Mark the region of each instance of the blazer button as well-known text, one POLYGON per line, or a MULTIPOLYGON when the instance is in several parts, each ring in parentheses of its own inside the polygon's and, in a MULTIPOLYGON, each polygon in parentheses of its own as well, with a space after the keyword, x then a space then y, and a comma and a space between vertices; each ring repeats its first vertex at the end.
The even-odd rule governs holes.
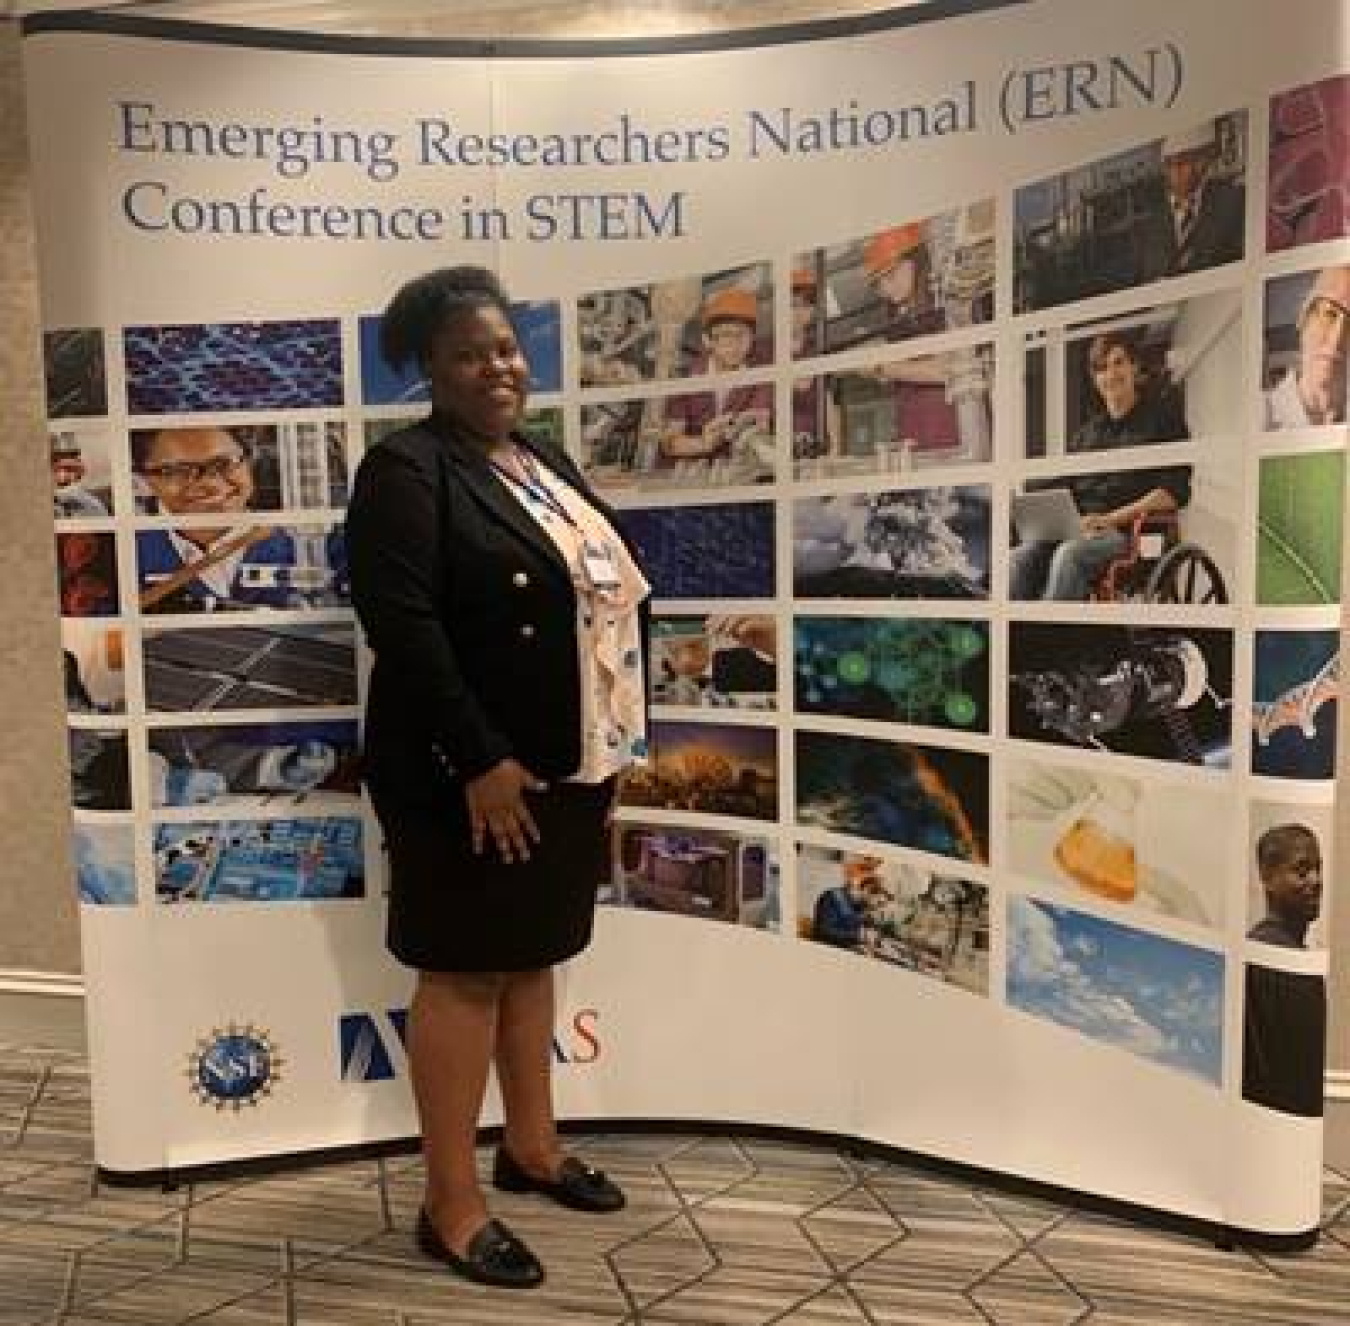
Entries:
POLYGON ((535 627, 528 623, 521 626, 519 632, 520 636, 525 639, 530 639, 534 637, 535 633, 535 627))
POLYGON ((517 588, 524 588, 528 586, 529 582, 529 577, 524 571, 518 571, 512 575, 512 584, 517 588))

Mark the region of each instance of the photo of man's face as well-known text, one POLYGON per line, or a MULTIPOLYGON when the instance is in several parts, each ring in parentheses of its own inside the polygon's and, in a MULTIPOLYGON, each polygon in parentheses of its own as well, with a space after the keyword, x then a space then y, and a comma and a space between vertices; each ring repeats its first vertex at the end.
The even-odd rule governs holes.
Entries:
POLYGON ((1139 400, 1139 366, 1124 347, 1117 345, 1098 357, 1091 370, 1094 384, 1104 406, 1112 418, 1120 418, 1129 412, 1139 400))
POLYGON ((1337 415, 1343 416, 1347 353, 1350 343, 1350 268, 1333 268, 1319 274, 1312 291, 1303 308, 1299 322, 1300 380, 1308 391, 1325 393, 1332 398, 1337 415))
POLYGON ((139 472, 161 511, 172 514, 210 514, 247 511, 255 489, 250 460, 241 442, 225 428, 164 428, 152 433, 139 465, 139 472))
POLYGON ((1261 879, 1271 910, 1278 914, 1309 924, 1317 919, 1321 911, 1322 867, 1319 845, 1311 833, 1288 834, 1290 840, 1276 856, 1260 869, 1261 879))
POLYGON ((1213 148, 1199 148, 1177 153, 1163 157, 1162 169, 1167 185, 1168 192, 1176 203, 1189 202, 1196 193, 1208 172, 1213 156, 1213 148))

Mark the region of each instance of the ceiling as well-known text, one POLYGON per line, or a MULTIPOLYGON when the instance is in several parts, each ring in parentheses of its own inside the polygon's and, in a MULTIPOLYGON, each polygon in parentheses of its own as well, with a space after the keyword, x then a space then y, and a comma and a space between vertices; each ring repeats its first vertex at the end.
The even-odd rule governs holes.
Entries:
POLYGON ((0 0, 0 14, 10 19, 65 9, 303 31, 407 37, 448 38, 460 36, 617 38, 726 31, 881 12, 926 3, 934 0, 699 0, 445 0, 115 0, 111 3, 79 4, 64 0, 0 0))

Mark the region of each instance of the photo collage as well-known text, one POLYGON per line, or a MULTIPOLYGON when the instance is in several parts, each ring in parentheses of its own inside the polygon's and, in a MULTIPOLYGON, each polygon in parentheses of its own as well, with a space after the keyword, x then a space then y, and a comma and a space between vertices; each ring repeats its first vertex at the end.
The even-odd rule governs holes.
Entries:
POLYGON ((79 898, 98 905, 361 898, 367 893, 367 838, 359 792, 357 658, 342 527, 351 470, 344 406, 341 324, 336 318, 253 323, 141 326, 51 333, 46 345, 51 461, 79 898), (110 407, 109 381, 125 383, 125 409, 110 407))
POLYGON ((1009 1006, 1235 1091, 1251 1104, 1296 1115, 1321 1115, 1330 824, 1335 758, 1350 313, 1350 215, 1344 206, 1350 81, 1344 76, 1290 90, 1015 190, 1013 284, 1023 356, 1022 445, 1008 499, 1007 759, 1003 784, 1007 853, 1007 999, 1009 1006), (1241 1044, 1224 1044, 1225 999, 1241 1007, 1241 1044), (1233 824, 1236 834, 1207 834, 1200 826, 1233 824))
MULTIPOLYGON (((599 899, 608 905, 745 927, 898 967, 1292 1114, 1317 1112, 1337 706, 1350 313, 1349 78, 1339 76, 1220 113, 999 193, 728 266, 512 306, 532 378, 527 430, 564 446, 637 548, 652 586, 649 759, 626 779, 599 899), (1242 1045, 1224 1039, 1225 1008, 1244 1000, 1242 1045)), ((287 321, 57 330, 46 336, 51 462, 80 895, 87 903, 379 899, 377 835, 358 791, 360 637, 350 610, 342 511, 362 452, 427 411, 428 383, 380 360, 378 314, 359 314, 287 321)))

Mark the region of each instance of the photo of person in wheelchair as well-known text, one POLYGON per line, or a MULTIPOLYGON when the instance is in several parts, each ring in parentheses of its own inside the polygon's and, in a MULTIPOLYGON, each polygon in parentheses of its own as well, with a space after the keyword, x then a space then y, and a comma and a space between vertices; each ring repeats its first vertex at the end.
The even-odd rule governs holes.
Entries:
MULTIPOLYGON (((1180 514, 1192 501, 1193 468, 1186 463, 1144 468, 1029 479, 1010 504, 1015 545, 1010 552, 1009 595, 1012 600, 1113 601, 1132 596, 1148 602, 1225 603, 1229 595, 1219 564, 1203 547, 1182 538, 1180 514)), ((1085 360, 1097 406, 1070 435, 1066 452, 1080 454, 1188 440, 1190 435, 1180 395, 1147 371, 1137 342, 1128 332, 1110 331, 1094 337, 1085 360)))
MULTIPOLYGON (((1011 514, 1017 542, 1009 554, 1009 597, 1014 600, 1086 601, 1119 597, 1125 588, 1114 571, 1118 564, 1137 561, 1178 545, 1175 534, 1177 513, 1189 503, 1191 492, 1191 466, 1172 466, 1027 480, 1025 491, 1012 497, 1011 514)), ((1196 601, 1182 596, 1170 598, 1159 592, 1155 601, 1196 601)))

